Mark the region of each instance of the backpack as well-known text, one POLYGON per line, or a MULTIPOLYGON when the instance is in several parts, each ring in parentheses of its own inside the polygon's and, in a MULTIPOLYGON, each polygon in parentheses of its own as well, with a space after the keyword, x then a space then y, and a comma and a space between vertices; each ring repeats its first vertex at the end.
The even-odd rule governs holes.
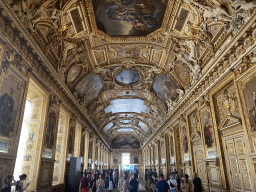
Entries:
POLYGON ((16 186, 16 191, 17 191, 21 190, 20 181, 17 181, 16 186))

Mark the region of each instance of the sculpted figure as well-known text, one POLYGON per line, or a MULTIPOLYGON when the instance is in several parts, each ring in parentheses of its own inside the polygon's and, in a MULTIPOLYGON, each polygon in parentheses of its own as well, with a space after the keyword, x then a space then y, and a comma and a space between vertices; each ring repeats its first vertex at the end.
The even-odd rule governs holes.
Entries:
POLYGON ((192 82, 191 83, 192 86, 199 78, 201 73, 201 68, 199 64, 195 64, 194 67, 191 68, 192 73, 191 74, 193 78, 192 82))
POLYGON ((167 101, 168 109, 168 113, 170 113, 174 108, 177 103, 176 101, 173 101, 170 97, 167 101))
POLYGON ((229 90, 226 90, 222 91, 222 103, 226 112, 227 112, 227 115, 231 115, 232 100, 232 96, 231 95, 228 91, 229 90))
POLYGON ((200 9, 203 13, 204 20, 206 23, 207 19, 212 19, 216 21, 217 19, 221 19, 228 22, 228 21, 232 21, 232 16, 230 16, 225 8, 221 6, 219 6, 215 8, 211 7, 212 6, 202 4, 198 2, 191 2, 194 4, 200 8, 200 9))
POLYGON ((236 13, 240 11, 241 10, 246 11, 251 10, 255 8, 256 8, 256 1, 248 2, 245 0, 236 0, 232 2, 231 0, 231 3, 232 11, 236 13))
POLYGON ((67 55, 68 51, 73 49, 77 47, 77 44, 76 43, 72 43, 67 41, 64 41, 64 48, 62 54, 62 60, 61 58, 62 62, 61 65, 64 65, 65 63, 65 62, 67 55))
POLYGON ((32 23, 35 23, 42 20, 50 20, 55 28, 59 27, 58 26, 57 22, 58 22, 60 17, 63 15, 63 11, 61 11, 55 8, 53 9, 46 9, 46 8, 42 6, 36 10, 33 15, 32 23))
POLYGON ((195 59, 195 50, 196 46, 195 42, 191 39, 189 40, 181 41, 181 45, 186 46, 188 46, 190 48, 190 52, 189 57, 188 59, 193 62, 194 62, 198 61, 195 59))
POLYGON ((176 90, 179 95, 179 100, 181 100, 185 93, 184 90, 180 89, 176 89, 176 90))

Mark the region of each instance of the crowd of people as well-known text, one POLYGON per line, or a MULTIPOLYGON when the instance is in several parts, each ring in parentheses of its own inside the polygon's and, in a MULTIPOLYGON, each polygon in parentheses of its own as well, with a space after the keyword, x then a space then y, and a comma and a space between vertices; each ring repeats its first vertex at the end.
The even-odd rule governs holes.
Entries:
POLYGON ((165 181, 163 176, 165 175, 161 174, 158 179, 156 171, 148 170, 146 173, 146 191, 149 192, 202 192, 203 190, 201 180, 197 175, 198 174, 194 173, 195 176, 192 182, 189 179, 189 177, 186 173, 183 178, 181 178, 176 170, 169 175, 169 180, 165 181))
MULTIPOLYGON (((122 173, 122 177, 119 180, 119 171, 110 169, 101 171, 84 172, 83 177, 80 181, 79 192, 111 192, 115 191, 124 192, 137 192, 139 183, 138 178, 138 173, 136 170, 135 172, 125 171, 122 173)), ((186 173, 182 179, 176 170, 169 175, 169 180, 165 181, 163 173, 158 178, 156 171, 148 170, 146 173, 146 191, 149 192, 202 192, 203 190, 201 180, 194 172, 194 178, 191 183, 188 176, 186 173)), ((15 181, 11 175, 7 175, 4 180, 4 186, 1 192, 10 192, 12 186, 15 186, 15 192, 22 192, 28 187, 30 183, 24 184, 28 175, 22 174, 19 181, 15 181)))
POLYGON ((1 190, 1 192, 11 192, 12 188, 13 185, 15 187, 15 191, 17 192, 21 192, 25 191, 30 184, 31 182, 25 184, 26 178, 27 180, 27 175, 25 174, 23 174, 19 176, 19 180, 17 181, 15 181, 13 176, 9 175, 6 175, 3 182, 3 186, 1 190))
POLYGON ((79 191, 82 192, 112 192, 115 188, 115 191, 126 192, 137 192, 139 183, 138 180, 138 172, 133 172, 127 171, 123 172, 122 176, 119 180, 119 174, 118 170, 114 170, 110 169, 112 170, 103 170, 101 173, 100 171, 86 172, 83 173, 83 177, 80 181, 79 191))

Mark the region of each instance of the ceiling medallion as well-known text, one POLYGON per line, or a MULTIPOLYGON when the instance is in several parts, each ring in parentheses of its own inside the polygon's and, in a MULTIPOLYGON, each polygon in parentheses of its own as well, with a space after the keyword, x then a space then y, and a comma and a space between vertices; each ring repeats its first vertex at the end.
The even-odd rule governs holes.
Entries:
POLYGON ((121 72, 116 74, 115 78, 117 82, 123 85, 133 85, 137 83, 140 79, 140 74, 136 72, 135 72, 132 70, 124 70, 121 72))

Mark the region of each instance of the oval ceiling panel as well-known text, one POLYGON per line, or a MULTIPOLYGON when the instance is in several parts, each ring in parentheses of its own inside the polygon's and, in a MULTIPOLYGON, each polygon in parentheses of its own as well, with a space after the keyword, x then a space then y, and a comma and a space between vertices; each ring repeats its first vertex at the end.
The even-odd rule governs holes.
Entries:
POLYGON ((137 83, 139 81, 140 77, 139 73, 137 73, 131 70, 126 70, 122 71, 123 72, 117 74, 116 77, 117 82, 124 84, 131 85, 137 83))
POLYGON ((82 67, 81 65, 73 65, 75 66, 71 67, 67 75, 67 83, 69 83, 69 84, 75 81, 75 80, 79 75, 81 73, 82 67))

